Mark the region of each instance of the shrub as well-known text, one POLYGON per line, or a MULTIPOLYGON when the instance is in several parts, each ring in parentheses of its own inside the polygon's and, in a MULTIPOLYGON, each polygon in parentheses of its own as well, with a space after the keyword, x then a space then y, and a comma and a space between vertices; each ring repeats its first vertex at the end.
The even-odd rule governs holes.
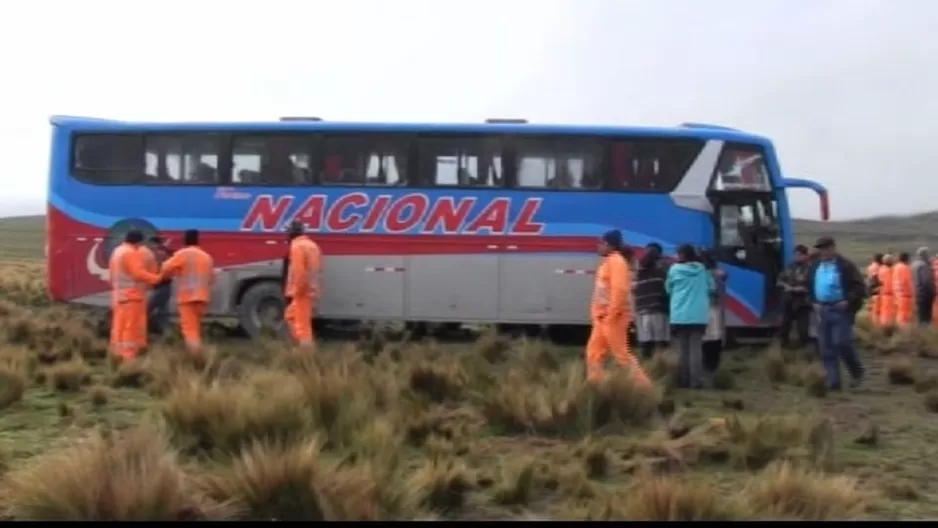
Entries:
POLYGON ((788 463, 776 463, 763 470, 748 486, 743 494, 743 498, 757 514, 759 518, 767 519, 832 520, 854 520, 865 511, 869 498, 859 490, 855 479, 844 476, 830 477, 819 472, 792 465, 788 463))
POLYGON ((163 436, 154 431, 139 429, 125 432, 115 437, 96 435, 38 458, 24 467, 12 470, 6 477, 3 491, 10 507, 10 513, 16 520, 107 521, 144 521, 214 519, 227 519, 233 511, 225 505, 208 500, 196 490, 163 436))
POLYGON ((293 376, 280 374, 263 384, 257 376, 246 382, 213 382, 206 384, 194 378, 182 383, 159 404, 158 412, 169 428, 189 451, 237 453, 243 447, 257 440, 284 441, 302 436, 311 432, 311 418, 303 387, 293 376))

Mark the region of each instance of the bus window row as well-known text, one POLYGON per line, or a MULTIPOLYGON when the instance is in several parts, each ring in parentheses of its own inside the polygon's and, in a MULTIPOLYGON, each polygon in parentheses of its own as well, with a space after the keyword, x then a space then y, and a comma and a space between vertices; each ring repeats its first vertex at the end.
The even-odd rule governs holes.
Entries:
POLYGON ((192 134, 166 135, 98 134, 76 136, 73 151, 73 173, 79 180, 94 184, 174 184, 269 186, 333 185, 344 186, 505 188, 575 190, 616 190, 646 192, 668 192, 675 188, 701 149, 704 142, 692 139, 560 137, 430 137, 346 134, 339 136, 192 134))

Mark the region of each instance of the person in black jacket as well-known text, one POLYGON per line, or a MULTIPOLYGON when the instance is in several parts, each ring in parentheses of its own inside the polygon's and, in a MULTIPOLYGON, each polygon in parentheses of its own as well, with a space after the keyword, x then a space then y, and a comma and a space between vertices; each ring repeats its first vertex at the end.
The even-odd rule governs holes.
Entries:
POLYGON ((807 285, 807 274, 811 265, 808 248, 802 245, 795 246, 792 264, 780 274, 777 283, 782 290, 783 306, 783 316, 779 331, 780 339, 782 347, 789 348, 791 344, 791 332, 793 325, 797 331, 799 345, 804 349, 810 342, 809 331, 810 327, 811 307, 807 285))
POLYGON ((819 259, 811 264, 808 273, 808 292, 815 311, 818 315, 818 325, 817 334, 822 362, 826 371, 828 388, 835 390, 841 389, 840 362, 844 363, 852 378, 852 386, 858 386, 864 375, 864 368, 851 340, 856 313, 862 308, 866 295, 865 279, 855 264, 837 253, 834 239, 830 237, 821 237, 815 245, 819 253, 819 259))
MULTIPOLYGON (((148 301, 148 318, 150 332, 154 334, 163 334, 169 314, 169 305, 172 289, 172 279, 165 279, 154 287, 148 301)), ((147 240, 147 245, 152 252, 156 261, 157 269, 173 255, 174 251, 167 246, 164 239, 158 235, 154 235, 147 240)))

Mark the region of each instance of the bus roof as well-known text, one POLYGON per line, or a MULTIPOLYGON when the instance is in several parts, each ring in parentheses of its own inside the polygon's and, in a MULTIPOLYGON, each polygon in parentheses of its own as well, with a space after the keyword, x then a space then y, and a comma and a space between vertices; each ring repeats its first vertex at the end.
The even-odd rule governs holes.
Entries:
POLYGON ((51 125, 77 129, 89 132, 99 131, 122 132, 144 131, 161 132, 175 131, 184 132, 216 131, 312 131, 392 133, 486 133, 564 135, 632 135, 655 137, 714 139, 762 144, 771 144, 767 138, 723 126, 697 123, 685 123, 672 127, 647 127, 592 125, 533 124, 512 122, 484 123, 397 123, 343 122, 306 119, 251 122, 132 122, 89 117, 55 115, 50 118, 51 125))

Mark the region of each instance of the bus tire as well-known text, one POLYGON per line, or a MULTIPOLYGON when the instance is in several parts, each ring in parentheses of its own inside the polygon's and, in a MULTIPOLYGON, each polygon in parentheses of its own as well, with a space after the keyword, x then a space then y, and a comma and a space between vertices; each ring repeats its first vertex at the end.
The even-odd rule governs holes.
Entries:
POLYGON ((238 305, 237 314, 239 325, 251 338, 256 339, 270 335, 281 337, 285 335, 286 329, 283 317, 285 302, 279 282, 273 281, 262 281, 250 286, 243 294, 238 305))

